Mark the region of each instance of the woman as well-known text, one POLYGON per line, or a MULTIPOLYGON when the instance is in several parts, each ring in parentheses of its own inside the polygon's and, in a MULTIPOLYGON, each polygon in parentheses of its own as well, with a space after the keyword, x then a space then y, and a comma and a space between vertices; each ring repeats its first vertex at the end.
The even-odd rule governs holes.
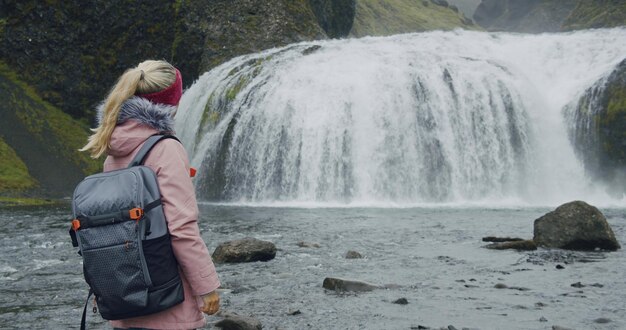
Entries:
MULTIPOLYGON (((165 139, 156 144, 143 163, 155 171, 162 197, 163 208, 168 224, 173 252, 179 264, 179 270, 183 285, 185 298, 183 302, 159 313, 129 319, 110 321, 115 328, 184 329, 192 329, 204 326, 205 322, 202 312, 210 315, 216 313, 219 308, 219 296, 216 291, 220 284, 215 268, 205 244, 200 236, 197 223, 198 213, 194 189, 190 177, 190 166, 186 152, 178 141, 171 139, 165 139)), ((104 166, 104 172, 127 167, 130 162, 148 137, 158 133, 173 133, 173 120, 182 92, 182 79, 179 71, 167 62, 149 60, 139 64, 136 68, 127 70, 120 78, 98 110, 99 125, 81 151, 89 151, 94 159, 107 154, 104 166)))

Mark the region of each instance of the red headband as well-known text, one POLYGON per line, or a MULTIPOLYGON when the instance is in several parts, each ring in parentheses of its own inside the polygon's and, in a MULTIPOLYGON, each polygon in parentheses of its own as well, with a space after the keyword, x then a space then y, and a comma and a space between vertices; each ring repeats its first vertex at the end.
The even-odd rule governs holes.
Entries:
POLYGON ((174 69, 176 70, 176 77, 174 83, 168 87, 160 91, 148 94, 136 94, 136 95, 147 99, 154 103, 158 103, 176 106, 179 104, 180 99, 182 95, 182 77, 178 69, 174 69))

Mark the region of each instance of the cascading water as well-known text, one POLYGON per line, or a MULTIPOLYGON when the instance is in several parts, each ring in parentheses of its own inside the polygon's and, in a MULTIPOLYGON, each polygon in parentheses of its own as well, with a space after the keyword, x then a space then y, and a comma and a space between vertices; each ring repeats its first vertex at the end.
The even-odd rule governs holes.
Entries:
POLYGON ((176 130, 192 156, 192 165, 200 169, 196 183, 200 199, 236 202, 318 202, 357 205, 385 204, 406 205, 438 203, 518 203, 545 204, 577 199, 603 198, 602 188, 587 178, 568 138, 562 110, 626 56, 626 29, 614 29, 538 35, 497 34, 463 31, 410 34, 389 37, 309 42, 236 58, 204 74, 183 96, 176 130))

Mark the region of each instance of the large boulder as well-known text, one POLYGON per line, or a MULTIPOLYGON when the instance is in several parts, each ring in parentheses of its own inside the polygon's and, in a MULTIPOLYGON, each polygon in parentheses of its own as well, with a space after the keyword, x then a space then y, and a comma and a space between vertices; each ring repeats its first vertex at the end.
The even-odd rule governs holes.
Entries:
POLYGON ((581 201, 574 201, 560 206, 555 210, 535 220, 534 225, 534 237, 533 239, 538 246, 575 250, 589 250, 600 249, 612 251, 619 249, 620 247, 611 228, 602 213, 595 207, 581 201))
POLYGON ((243 262, 268 261, 275 258, 277 249, 273 243, 252 238, 245 238, 243 239, 230 241, 219 244, 217 248, 214 251, 212 257, 215 262, 220 263, 236 263, 243 262))

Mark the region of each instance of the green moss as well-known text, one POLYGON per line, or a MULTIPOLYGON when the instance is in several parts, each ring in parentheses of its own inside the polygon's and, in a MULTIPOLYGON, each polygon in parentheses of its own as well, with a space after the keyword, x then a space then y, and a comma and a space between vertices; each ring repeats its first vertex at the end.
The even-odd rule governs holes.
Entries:
POLYGON ((77 152, 86 143, 88 135, 88 129, 83 122, 76 121, 67 114, 49 104, 41 99, 34 89, 19 79, 16 73, 9 69, 5 63, 0 60, 0 75, 6 78, 19 87, 26 97, 14 96, 12 100, 20 111, 16 111, 16 115, 21 122, 27 127, 29 132, 36 138, 42 141, 58 142, 48 144, 59 149, 55 150, 63 157, 69 160, 83 170, 85 175, 97 172, 101 169, 101 161, 92 159, 85 153, 77 152), (46 136, 47 130, 54 136, 46 136), (32 106, 33 103, 39 106, 32 106))
POLYGON ((42 206, 53 205, 62 203, 62 201, 56 200, 47 199, 27 198, 2 197, 0 198, 0 207, 7 207, 30 206, 42 206))
POLYGON ((356 7, 355 20, 350 34, 355 37, 370 36, 379 36, 403 33, 436 30, 449 30, 461 27, 472 29, 478 29, 474 26, 466 26, 463 22, 463 17, 449 8, 435 5, 429 5, 425 6, 422 1, 408 0, 387 0, 383 1, 371 0, 358 0, 356 7))
POLYGON ((249 79, 248 78, 244 76, 240 76, 236 83, 227 89, 226 94, 226 99, 228 102, 232 102, 243 88, 249 83, 249 79))
POLYGON ((0 191, 22 191, 27 189, 34 188, 37 184, 36 180, 31 177, 25 164, 18 156, 13 149, 0 138, 0 191))
POLYGON ((609 91, 609 102, 607 108, 606 120, 609 122, 614 120, 621 114, 626 114, 626 85, 622 88, 615 88, 609 91))
POLYGON ((219 112, 213 111, 211 111, 208 117, 209 121, 214 125, 218 123, 216 122, 219 122, 221 116, 220 116, 219 112))
POLYGON ((626 25, 626 2, 622 1, 601 0, 587 1, 579 1, 577 5, 563 24, 562 30, 567 31, 582 29, 598 28, 623 26, 626 25))

